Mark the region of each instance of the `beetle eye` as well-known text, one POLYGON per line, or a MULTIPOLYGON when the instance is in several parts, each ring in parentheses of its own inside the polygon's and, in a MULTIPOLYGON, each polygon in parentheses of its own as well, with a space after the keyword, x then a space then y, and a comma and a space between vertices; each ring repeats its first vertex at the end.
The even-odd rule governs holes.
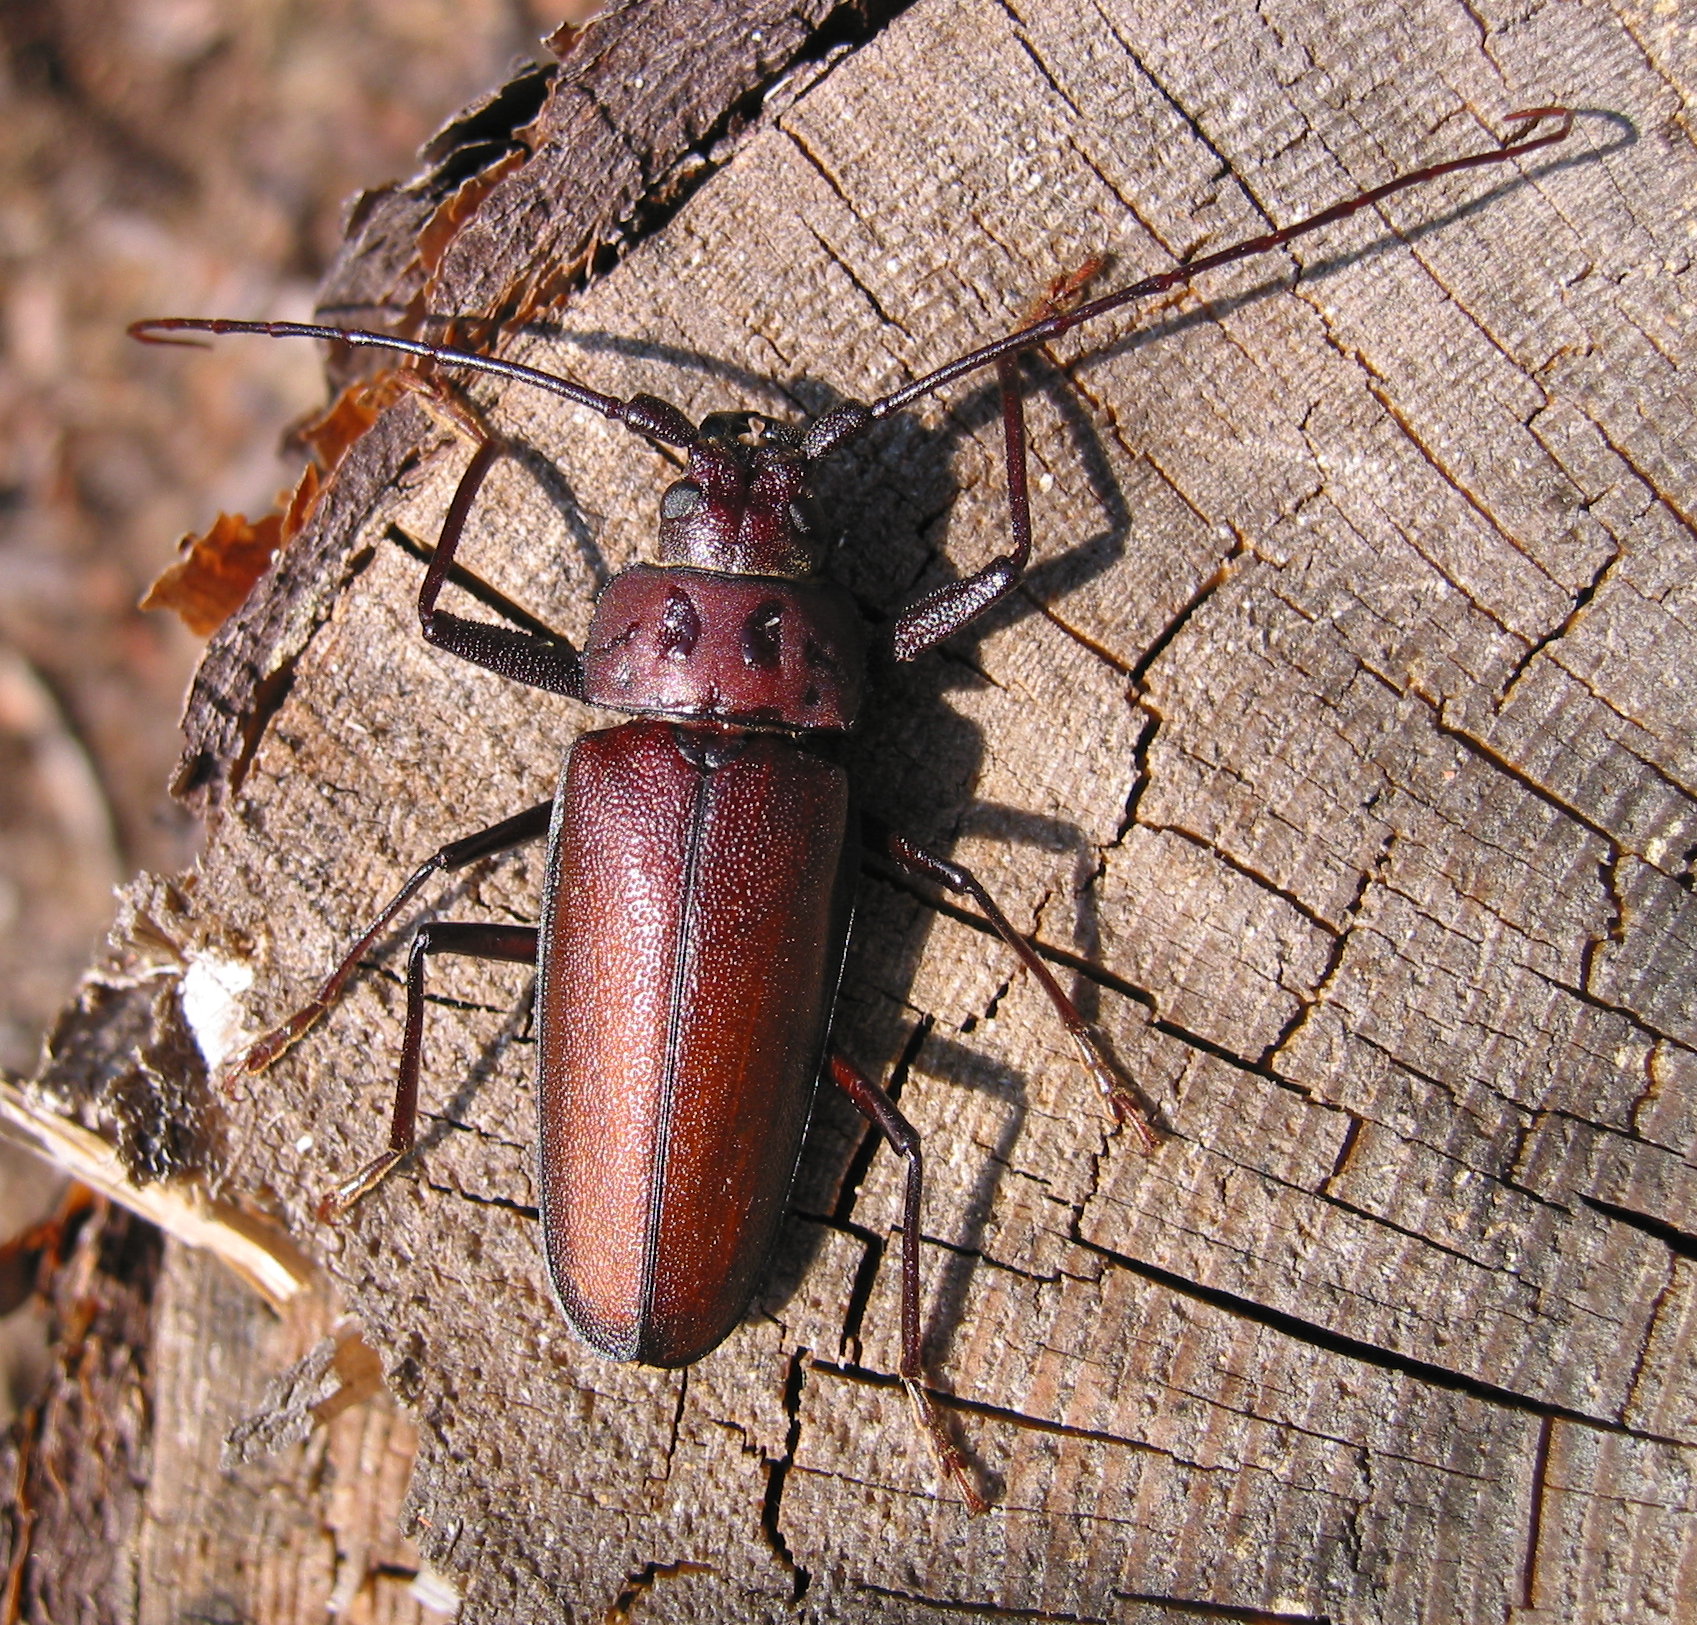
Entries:
POLYGON ((660 507, 661 517, 667 520, 683 519, 695 511, 702 501, 702 492, 700 487, 689 481, 681 481, 669 487, 663 495, 660 507))

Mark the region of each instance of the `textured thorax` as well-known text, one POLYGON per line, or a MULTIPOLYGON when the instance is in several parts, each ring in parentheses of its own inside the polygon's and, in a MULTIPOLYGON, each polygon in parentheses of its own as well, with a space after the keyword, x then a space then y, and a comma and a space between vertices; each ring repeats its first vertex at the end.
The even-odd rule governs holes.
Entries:
POLYGON ((626 571, 609 584, 598 601, 583 655, 584 698, 592 702, 628 712, 754 728, 792 731, 843 730, 854 724, 864 689, 864 635, 859 615, 845 591, 829 582, 641 564, 626 571))

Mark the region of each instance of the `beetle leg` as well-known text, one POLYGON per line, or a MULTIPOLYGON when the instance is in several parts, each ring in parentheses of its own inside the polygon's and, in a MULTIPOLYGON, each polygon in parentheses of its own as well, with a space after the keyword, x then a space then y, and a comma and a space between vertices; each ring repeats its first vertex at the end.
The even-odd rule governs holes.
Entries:
POLYGON ((970 897, 1000 936, 1015 952, 1048 996, 1075 1043, 1082 1062, 1104 1094, 1117 1122, 1129 1126, 1144 1151, 1152 1154, 1161 1141, 1147 1108, 1113 1061, 1099 1031, 1084 1018, 1027 939, 1018 932, 978 879, 968 869, 936 856, 901 835, 886 834, 885 851, 909 874, 937 882, 952 892, 970 897))
POLYGON ((436 601, 446 580, 472 506, 486 476, 504 447, 494 435, 483 438, 456 489, 417 599, 420 624, 426 641, 446 652, 524 684, 571 697, 581 697, 581 669, 578 652, 564 639, 467 619, 436 608, 436 601))
POLYGON ((888 1094, 848 1059, 833 1052, 828 1063, 832 1081, 907 1163, 903 1229, 901 1305, 902 1380, 920 1428, 928 1441, 943 1473, 955 1481, 972 1513, 983 1512, 988 1505, 974 1483, 963 1456, 951 1438, 922 1383, 924 1375, 920 1317, 919 1234, 923 1178, 921 1145, 917 1131, 908 1123, 888 1094))
POLYGON ((481 858, 501 853, 546 835, 554 803, 550 799, 485 829, 447 844, 417 868, 323 982, 310 1002, 251 1045, 229 1069, 225 1080, 264 1071, 314 1025, 337 1000, 354 971, 393 918, 435 872, 460 869, 481 858))
MULTIPOLYGON (((1018 354, 1006 354, 996 361, 1004 434, 1004 449, 1012 549, 972 575, 943 585, 905 608, 897 617, 892 640, 896 658, 909 661, 954 634, 1011 593, 1030 562, 1032 539, 1028 481, 1028 446, 1018 354)), ((1074 306, 1084 286, 1105 266, 1102 258, 1092 258, 1069 275, 1058 277, 1022 318, 1021 327, 1039 324, 1074 306)))
POLYGON ((446 421, 473 443, 479 443, 495 437, 473 399, 460 387, 439 374, 401 368, 388 375, 398 389, 413 396, 433 415, 446 421))
MULTIPOLYGON (((996 361, 1004 434, 1004 449, 1012 549, 972 575, 942 585, 899 612, 891 639, 897 660, 909 661, 953 635, 1011 593, 1030 562, 1032 539, 1028 481, 1027 438, 1018 355, 1007 355, 996 361)), ((1048 315, 1066 286, 1059 282, 1030 318, 1037 321, 1048 315)))
POLYGON ((972 575, 944 584, 903 609, 897 616, 891 642, 897 660, 912 660, 953 635, 1011 593, 1028 564, 1031 551, 1031 526, 1028 487, 1027 442, 1017 356, 1006 356, 996 363, 1001 396, 1012 549, 972 575))
MULTIPOLYGON (((946 584, 904 609, 897 617, 893 640, 896 658, 910 660, 968 624, 1012 591, 1029 560, 1030 540, 1024 416, 1018 388, 1017 355, 1113 310, 1195 280, 1203 272, 1258 255, 1343 219, 1398 192, 1452 173, 1504 162, 1566 139, 1576 116, 1566 107, 1546 106, 1509 114, 1512 130, 1499 147, 1426 166, 1343 201, 1305 219, 1155 275, 1079 306, 1074 297, 1090 273, 1058 280, 1015 332, 962 356, 868 405, 846 402, 839 430, 826 436, 815 455, 821 455, 861 433, 873 423, 981 367, 996 366, 1001 391, 1013 550, 972 575, 946 584)), ((830 414, 815 427, 831 427, 830 414)))
POLYGON ((388 1150, 323 1198, 319 1205, 319 1218, 326 1220, 343 1215, 414 1150, 424 1007, 424 961, 431 954, 453 953, 489 960, 535 964, 539 934, 536 928, 479 922, 465 923, 436 921, 424 925, 414 938, 408 962, 406 1021, 388 1150))

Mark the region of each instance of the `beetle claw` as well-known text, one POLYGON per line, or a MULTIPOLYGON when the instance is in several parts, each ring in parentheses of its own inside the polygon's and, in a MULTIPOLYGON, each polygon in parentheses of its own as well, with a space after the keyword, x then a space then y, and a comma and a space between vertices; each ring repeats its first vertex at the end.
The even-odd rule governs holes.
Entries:
POLYGON ((316 1215, 320 1222, 331 1223, 343 1217, 408 1155, 408 1150, 392 1148, 357 1173, 333 1188, 317 1204, 316 1215))
POLYGON ((949 1436, 941 1417, 929 1396, 916 1380, 904 1377, 902 1381, 913 1408, 917 1422, 929 1443, 941 1474, 954 1482, 960 1491, 970 1514, 975 1516, 987 1511, 990 1504, 978 1490, 964 1456, 949 1436))
POLYGON ((1130 1128, 1144 1153, 1153 1154, 1160 1147, 1161 1137, 1143 1102, 1112 1060, 1100 1035, 1087 1024, 1073 1030, 1072 1034, 1084 1065, 1105 1095, 1117 1123, 1130 1128))

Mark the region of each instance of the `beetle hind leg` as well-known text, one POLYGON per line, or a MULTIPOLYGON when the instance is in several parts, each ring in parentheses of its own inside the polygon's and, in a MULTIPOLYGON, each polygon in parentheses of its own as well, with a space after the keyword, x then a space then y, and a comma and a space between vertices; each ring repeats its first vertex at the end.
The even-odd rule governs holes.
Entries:
POLYGON ((446 844, 417 868, 345 954, 308 1003, 250 1045, 227 1068, 224 1078, 226 1090, 238 1077, 262 1073, 299 1040, 336 1003, 361 962, 406 903, 411 900, 433 874, 458 870, 477 860, 503 853, 547 834, 553 804, 550 799, 485 829, 446 844))
POLYGON ((919 1283, 919 1228, 923 1181, 922 1154, 918 1133, 901 1113, 889 1095, 844 1056, 832 1054, 828 1063, 831 1080, 907 1162, 903 1226, 901 1316, 902 1359, 901 1376, 918 1424, 944 1476, 956 1482, 971 1513, 986 1511, 988 1504, 977 1487, 964 1456, 947 1431, 942 1418, 922 1383, 924 1378, 919 1283))

